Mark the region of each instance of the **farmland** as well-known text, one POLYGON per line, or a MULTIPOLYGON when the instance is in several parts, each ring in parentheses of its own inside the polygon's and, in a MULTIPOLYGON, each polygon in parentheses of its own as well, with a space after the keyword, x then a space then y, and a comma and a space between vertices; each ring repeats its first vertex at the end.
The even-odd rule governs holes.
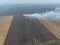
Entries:
POLYGON ((59 39, 60 39, 60 25, 57 25, 60 23, 50 20, 46 19, 48 20, 42 19, 39 21, 44 25, 49 29, 50 29, 51 32, 59 39))
MULTIPOLYGON (((46 19, 42 19, 38 17, 37 18, 44 26, 48 28, 50 32, 54 35, 60 40, 60 24, 59 26, 60 22, 59 24, 60 20, 57 20, 53 21, 55 20, 46 19)), ((51 42, 50 45, 56 45, 54 44, 59 45, 60 45, 60 41, 56 40, 56 42, 51 42)), ((49 45, 48 43, 47 45, 49 45)))
POLYGON ((0 45, 60 45, 60 20, 55 20, 57 21, 50 20, 40 19, 40 16, 39 18, 35 16, 39 16, 39 14, 44 14, 45 16, 45 13, 48 15, 46 12, 52 11, 52 12, 56 9, 54 8, 60 7, 60 5, 58 4, 51 4, 53 5, 49 4, 12 4, 14 5, 10 5, 0 6, 0 45), (27 14, 27 16, 23 16, 26 14, 27 14), (28 16, 31 15, 33 16, 28 16), (38 15, 35 15, 36 14, 38 15))
POLYGON ((12 20, 13 16, 0 16, 0 45, 3 45, 5 41, 8 31, 10 25, 12 20))
POLYGON ((46 42, 57 40, 57 39, 45 26, 38 21, 36 17, 34 17, 34 18, 21 15, 22 16, 14 16, 12 20, 12 22, 9 29, 6 39, 4 45, 38 45, 42 44, 46 42))
MULTIPOLYGON (((60 37, 60 34, 59 36, 60 32, 58 30, 60 29, 58 24, 55 24, 59 22, 55 22, 50 20, 51 21, 47 20, 42 20, 44 19, 38 20, 40 19, 32 16, 28 17, 30 16, 25 16, 21 15, 19 16, 1 16, 0 19, 0 45, 37 45, 44 44, 48 45, 48 43, 56 42, 55 41, 59 43, 58 39, 59 41, 60 37)), ((54 44, 56 43, 52 43, 54 44)))

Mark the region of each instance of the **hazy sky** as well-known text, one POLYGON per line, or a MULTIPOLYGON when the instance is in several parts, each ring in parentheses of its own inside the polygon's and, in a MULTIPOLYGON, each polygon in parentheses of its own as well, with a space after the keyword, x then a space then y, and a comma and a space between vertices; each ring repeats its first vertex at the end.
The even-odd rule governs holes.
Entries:
POLYGON ((60 0, 0 0, 0 5, 9 4, 16 4, 27 3, 36 3, 47 4, 60 4, 60 0))

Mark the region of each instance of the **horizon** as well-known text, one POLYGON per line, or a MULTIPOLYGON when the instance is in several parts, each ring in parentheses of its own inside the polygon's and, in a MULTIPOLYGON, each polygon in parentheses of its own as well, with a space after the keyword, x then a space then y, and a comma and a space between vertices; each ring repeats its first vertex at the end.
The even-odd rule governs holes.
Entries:
POLYGON ((0 5, 1 6, 12 5, 60 5, 60 4, 45 4, 33 3, 23 3, 25 4, 21 3, 23 4, 4 4, 0 5))
POLYGON ((54 1, 50 0, 32 0, 34 1, 30 0, 0 0, 0 5, 4 5, 15 4, 60 4, 60 0, 52 0, 54 1))

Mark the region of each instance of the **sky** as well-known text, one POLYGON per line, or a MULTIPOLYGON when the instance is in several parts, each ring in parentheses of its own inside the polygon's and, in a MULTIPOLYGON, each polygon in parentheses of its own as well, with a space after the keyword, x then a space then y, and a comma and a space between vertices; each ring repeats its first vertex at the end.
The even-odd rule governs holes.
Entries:
POLYGON ((37 3, 44 4, 60 4, 60 0, 0 0, 0 5, 9 4, 20 4, 31 3, 33 4, 37 3))

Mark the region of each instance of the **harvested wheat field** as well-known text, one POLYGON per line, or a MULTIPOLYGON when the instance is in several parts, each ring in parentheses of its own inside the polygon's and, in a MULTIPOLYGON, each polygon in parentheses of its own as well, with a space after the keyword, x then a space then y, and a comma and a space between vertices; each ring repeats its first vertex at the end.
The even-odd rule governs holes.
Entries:
POLYGON ((13 16, 0 16, 0 45, 4 45, 4 42, 8 32, 9 28, 10 25, 12 20, 13 16))
MULTIPOLYGON (((40 20, 40 21, 44 26, 45 24, 45 28, 46 27, 59 39, 60 39, 60 24, 59 26, 60 23, 56 21, 45 19, 36 18, 39 20, 40 20)), ((59 21, 60 21, 60 20, 59 19, 59 21)))

